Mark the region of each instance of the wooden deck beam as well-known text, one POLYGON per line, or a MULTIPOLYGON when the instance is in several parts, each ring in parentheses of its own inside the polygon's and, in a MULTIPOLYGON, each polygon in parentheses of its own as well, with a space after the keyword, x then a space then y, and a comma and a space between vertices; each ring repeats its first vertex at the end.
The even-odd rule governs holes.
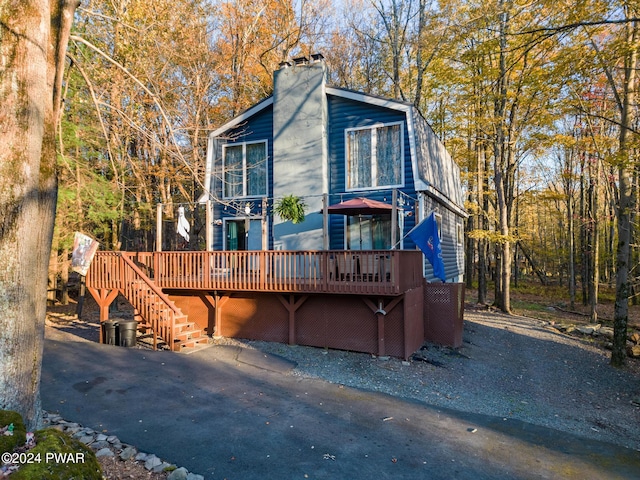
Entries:
POLYGON ((288 300, 282 295, 278 295, 277 297, 284 307, 287 309, 289 317, 288 328, 288 335, 289 345, 296 345, 295 330, 295 313, 302 305, 308 299, 308 295, 303 296, 296 301, 295 295, 291 294, 288 296, 288 300))
POLYGON ((99 342, 103 344, 102 322, 109 320, 109 308, 111 304, 117 297, 120 292, 116 289, 98 289, 88 286, 87 288, 98 305, 99 307, 99 319, 100 323, 99 334, 99 342))
POLYGON ((363 296, 362 300, 372 311, 376 315, 377 323, 378 356, 382 356, 386 355, 385 340, 385 332, 384 319, 386 315, 402 301, 403 297, 397 297, 393 299, 385 306, 384 302, 384 298, 380 298, 377 300, 378 304, 373 303, 369 298, 363 296))

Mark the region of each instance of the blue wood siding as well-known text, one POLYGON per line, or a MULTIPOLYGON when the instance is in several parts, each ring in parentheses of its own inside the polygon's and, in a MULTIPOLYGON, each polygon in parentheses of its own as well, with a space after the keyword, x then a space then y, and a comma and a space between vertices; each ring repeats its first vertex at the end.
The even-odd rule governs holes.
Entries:
MULTIPOLYGON (((404 186, 398 189, 398 197, 405 201, 404 210, 413 214, 404 216, 404 226, 399 226, 404 249, 416 249, 415 244, 406 235, 415 226, 416 218, 415 213, 420 193, 416 192, 411 162, 411 152, 405 112, 398 111, 340 97, 328 95, 328 143, 329 205, 356 197, 362 196, 391 204, 393 192, 391 188, 370 189, 346 192, 345 130, 397 122, 403 123, 404 161, 404 186)), ((216 143, 214 163, 214 187, 217 197, 222 198, 222 145, 266 140, 268 144, 267 179, 269 198, 267 208, 269 249, 273 249, 273 137, 273 107, 269 106, 257 113, 239 126, 226 132, 216 143)), ((457 243, 457 224, 462 224, 464 220, 430 197, 425 197, 425 210, 427 214, 434 210, 442 215, 442 244, 447 278, 453 278, 463 273, 463 247, 457 243)), ((329 215, 329 249, 343 249, 345 244, 345 217, 338 215, 329 215)), ((229 217, 242 217, 243 213, 217 202, 214 206, 214 220, 229 217)), ((213 235, 214 249, 223 249, 223 227, 215 226, 213 235)), ((252 215, 262 215, 262 198, 238 199, 238 205, 249 199, 253 204, 252 215)), ((432 279, 431 268, 429 264, 426 268, 427 278, 432 279)), ((320 186, 317 192, 309 192, 309 195, 321 195, 320 186)))
MULTIPOLYGON (((441 243, 442 255, 447 281, 455 279, 464 273, 464 238, 460 244, 459 242, 457 229, 459 224, 463 231, 464 219, 443 206, 431 197, 425 196, 424 208, 426 217, 433 211, 442 216, 441 230, 442 234, 441 243)), ((433 269, 430 263, 425 259, 425 278, 429 281, 440 281, 435 278, 433 274, 433 269)))
MULTIPOLYGON (((219 139, 217 143, 214 162, 216 174, 214 180, 216 197, 223 199, 222 145, 247 142, 262 141, 267 140, 267 193, 272 196, 273 185, 273 106, 268 106, 239 126, 226 132, 224 136, 219 139)), ((227 217, 235 217, 240 215, 235 209, 216 203, 213 214, 215 219, 221 219, 227 217)), ((213 242, 215 250, 221 250, 223 246, 223 229, 220 225, 214 228, 213 242)), ((254 204, 251 215, 261 215, 262 198, 253 198, 247 199, 254 204)), ((269 238, 272 239, 270 222, 269 227, 269 238)), ((273 248, 270 240, 269 248, 273 248)))
MULTIPOLYGON (((398 190, 403 192, 412 199, 417 200, 410 157, 410 147, 405 113, 389 109, 329 95, 328 100, 329 189, 329 204, 339 203, 341 201, 360 196, 391 203, 392 191, 388 188, 382 188, 378 190, 367 189, 360 192, 354 191, 346 192, 345 130, 352 128, 365 127, 381 124, 403 122, 404 160, 403 172, 404 176, 404 186, 398 190)), ((337 215, 329 215, 329 245, 331 249, 344 249, 345 238, 344 217, 337 215)), ((415 216, 406 216, 404 229, 401 233, 402 238, 414 225, 415 216)), ((404 238, 404 249, 412 249, 416 247, 409 238, 404 238)), ((414 202, 405 197, 408 201, 407 208, 414 209, 414 202)))

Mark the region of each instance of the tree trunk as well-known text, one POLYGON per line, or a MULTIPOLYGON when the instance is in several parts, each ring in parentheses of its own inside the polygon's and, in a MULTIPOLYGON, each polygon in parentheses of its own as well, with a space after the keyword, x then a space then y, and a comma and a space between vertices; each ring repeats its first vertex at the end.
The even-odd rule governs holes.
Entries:
POLYGON ((575 309, 576 288, 575 261, 575 255, 574 251, 575 247, 574 238, 574 222, 573 218, 574 214, 573 207, 573 200, 571 192, 570 182, 568 180, 566 189, 567 199, 567 214, 568 236, 568 273, 570 305, 571 310, 575 309))
POLYGON ((69 305, 69 283, 70 259, 70 253, 69 248, 64 247, 62 254, 61 266, 60 268, 61 284, 62 288, 60 301, 62 305, 69 305))
MULTIPOLYGON (((476 248, 478 244, 478 240, 471 237, 467 234, 477 228, 476 219, 479 219, 480 211, 478 214, 469 216, 466 223, 465 232, 467 233, 465 236, 465 274, 466 288, 470 290, 473 286, 474 272, 474 267, 476 256, 476 248)), ((468 197, 468 202, 473 203, 475 197, 477 199, 479 187, 474 185, 474 176, 469 174, 468 187, 469 192, 468 197), (476 191, 474 192, 474 187, 476 191)), ((467 150, 470 154, 474 149, 474 143, 469 132, 467 144, 467 150)), ((477 173, 477 146, 475 147, 476 157, 475 166, 471 164, 469 170, 475 169, 477 173)))
MULTIPOLYGON (((631 184, 631 190, 630 195, 631 201, 630 216, 629 220, 630 228, 629 268, 630 272, 634 271, 637 264, 637 252, 635 248, 631 248, 631 245, 635 245, 637 217, 637 199, 638 169, 634 158, 633 162, 631 184)), ((629 291, 631 303, 634 306, 638 304, 638 301, 636 293, 635 283, 632 279, 630 283, 630 291, 629 291)))
MULTIPOLYGON (((478 157, 478 202, 482 209, 479 221, 479 228, 484 231, 488 230, 489 197, 486 193, 488 190, 488 176, 485 172, 489 171, 489 156, 486 148, 481 148, 481 154, 482 158, 478 157)), ((485 304, 487 301, 488 285, 487 287, 488 262, 488 256, 489 250, 488 241, 484 238, 479 238, 478 251, 479 256, 478 263, 478 304, 485 304)))
POLYGON ((477 303, 484 305, 487 301, 487 264, 486 260, 487 256, 487 243, 485 239, 481 238, 478 241, 478 296, 477 303))
POLYGON ((627 356, 626 347, 628 316, 628 305, 630 288, 629 277, 629 269, 631 230, 631 212, 633 207, 632 196, 630 156, 628 140, 632 117, 632 109, 635 105, 635 82, 637 62, 637 23, 626 25, 629 51, 625 59, 625 81, 623 87, 622 108, 620 125, 618 169, 619 187, 618 226, 618 240, 616 256, 616 295, 614 315, 614 333, 611 365, 619 367, 624 365, 627 356))
MULTIPOLYGON (((598 316, 597 312, 598 296, 599 272, 599 237, 598 204, 598 184, 600 176, 600 161, 597 157, 595 160, 596 165, 595 177, 592 171, 590 174, 590 205, 589 222, 591 226, 591 236, 592 248, 590 249, 592 257, 592 262, 590 270, 591 276, 589 280, 590 316, 590 321, 597 324, 598 316)), ((590 164, 590 171, 592 168, 592 161, 590 164)))
POLYGON ((495 100, 494 113, 496 125, 496 132, 494 142, 494 181, 496 192, 496 199, 498 218, 498 230, 501 236, 499 248, 500 252, 500 267, 496 273, 496 304, 504 313, 510 313, 511 250, 510 246, 509 211, 507 202, 508 188, 507 184, 509 147, 506 136, 505 118, 507 98, 507 68, 506 64, 507 42, 507 35, 506 31, 509 20, 509 16, 502 0, 501 2, 500 41, 499 72, 498 87, 495 100))
MULTIPOLYGON (((610 221, 609 224, 609 233, 607 245, 608 245, 608 281, 609 285, 615 285, 616 268, 615 257, 616 247, 615 243, 616 231, 616 225, 614 221, 610 221)), ((612 195, 610 195, 609 210, 609 218, 613 219, 616 218, 617 207, 616 202, 612 195)), ((616 176, 615 169, 612 168, 611 172, 612 176, 616 176)))
POLYGON ((624 365, 627 356, 626 349, 627 326, 628 320, 629 280, 629 271, 630 231, 631 227, 630 218, 631 199, 630 194, 630 175, 627 168, 620 166, 619 171, 619 192, 620 198, 618 212, 618 240, 616 256, 616 294, 614 314, 614 333, 611 365, 620 366, 624 365))
POLYGON ((0 4, 0 21, 2 32, 0 47, 0 102, 2 106, 2 127, 0 131, 0 178, 4 179, 0 186, 0 299, 0 408, 18 411, 23 417, 28 430, 38 427, 41 412, 39 390, 46 307, 49 254, 52 240, 57 190, 56 173, 55 131, 62 72, 58 69, 63 65, 67 42, 76 2, 37 0, 23 0, 0 4))

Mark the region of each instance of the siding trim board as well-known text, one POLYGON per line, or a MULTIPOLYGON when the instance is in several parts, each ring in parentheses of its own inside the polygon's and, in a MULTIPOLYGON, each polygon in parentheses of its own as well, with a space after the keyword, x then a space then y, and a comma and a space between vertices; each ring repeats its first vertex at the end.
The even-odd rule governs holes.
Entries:
POLYGON ((210 134, 209 137, 212 138, 218 137, 232 129, 240 125, 245 121, 249 120, 253 116, 269 106, 273 105, 273 96, 270 96, 252 107, 251 107, 210 134))

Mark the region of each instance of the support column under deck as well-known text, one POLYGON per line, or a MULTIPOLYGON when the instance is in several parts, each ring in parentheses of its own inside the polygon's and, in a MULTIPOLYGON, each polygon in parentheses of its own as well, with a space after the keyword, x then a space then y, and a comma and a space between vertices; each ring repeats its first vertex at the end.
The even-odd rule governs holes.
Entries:
POLYGON ((287 301, 282 295, 278 295, 278 298, 284 307, 287 309, 289 317, 289 333, 288 337, 289 341, 289 345, 296 345, 295 330, 295 313, 300 307, 308 299, 308 295, 303 296, 296 301, 295 295, 291 294, 287 301))
POLYGON ((372 310, 376 316, 377 322, 377 332, 378 350, 377 355, 382 356, 386 355, 385 338, 385 331, 384 318, 391 310, 401 302, 403 297, 402 296, 393 299, 385 306, 383 297, 377 300, 378 304, 374 304, 369 298, 363 297, 362 300, 372 310))
POLYGON ((219 337, 223 337, 222 330, 222 312, 221 310, 223 306, 229 299, 231 295, 222 295, 217 292, 215 292, 212 298, 213 302, 214 312, 215 317, 214 324, 214 332, 212 332, 212 336, 219 337))
POLYGON ((100 323, 99 334, 99 342, 103 344, 102 322, 109 320, 109 308, 111 304, 117 297, 120 291, 116 289, 98 289, 91 287, 86 287, 89 291, 99 307, 99 319, 100 323))

